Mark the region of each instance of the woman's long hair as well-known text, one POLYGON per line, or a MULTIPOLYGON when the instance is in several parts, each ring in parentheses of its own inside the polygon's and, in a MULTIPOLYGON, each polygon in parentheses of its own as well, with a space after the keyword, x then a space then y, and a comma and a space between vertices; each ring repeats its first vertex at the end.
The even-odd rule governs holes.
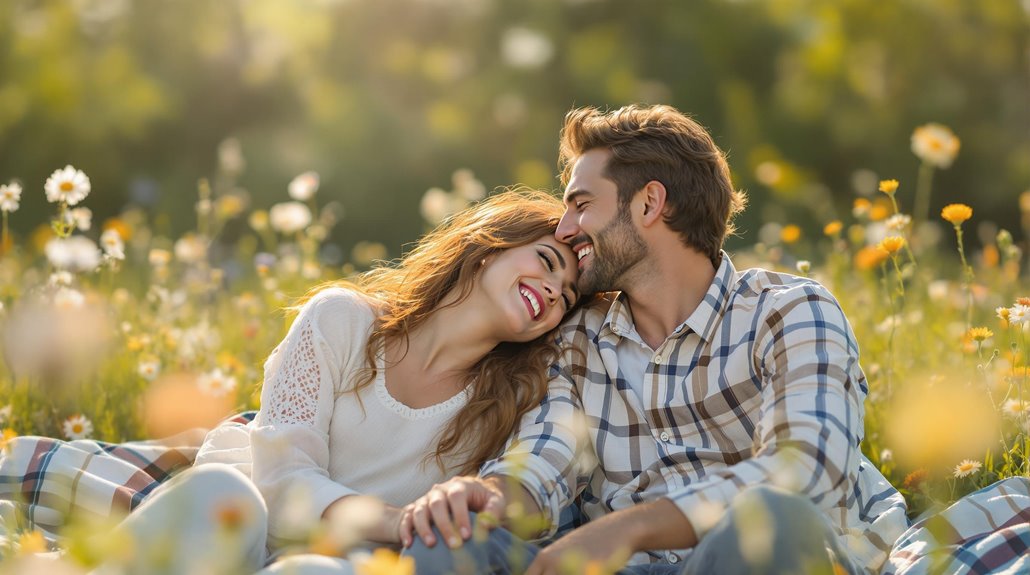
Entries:
MULTIPOLYGON (((399 341, 406 350, 409 334, 443 306, 444 300, 453 292, 457 297, 449 298, 448 307, 459 304, 471 295, 477 271, 483 260, 503 250, 523 246, 555 231, 565 208, 558 199, 544 192, 525 189, 515 189, 496 194, 453 216, 418 241, 415 247, 394 264, 377 267, 359 276, 356 283, 336 282, 329 285, 355 289, 379 301, 380 312, 367 342, 367 373, 347 392, 357 392, 373 383, 377 374, 377 353, 388 342, 399 341)), ((483 463, 499 454, 523 415, 542 401, 547 389, 549 367, 557 358, 559 351, 553 331, 526 343, 500 343, 465 374, 465 385, 469 390, 468 401, 441 433, 436 451, 431 455, 443 470, 444 458, 449 455, 461 461, 459 473, 474 474, 483 463)), ((328 286, 316 287, 304 300, 328 286)))

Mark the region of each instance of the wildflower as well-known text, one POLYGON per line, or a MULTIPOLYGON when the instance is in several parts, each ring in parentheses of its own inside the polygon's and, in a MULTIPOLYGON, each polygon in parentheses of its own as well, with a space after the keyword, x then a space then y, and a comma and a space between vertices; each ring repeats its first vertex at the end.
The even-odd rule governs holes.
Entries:
POLYGON ((148 260, 151 266, 156 267, 163 267, 168 265, 171 261, 172 254, 167 250, 153 248, 150 251, 148 255, 148 260))
POLYGON ((969 476, 978 472, 982 466, 982 462, 967 459, 964 460, 954 468, 954 478, 963 478, 969 476))
POLYGON ((248 222, 252 229, 259 232, 267 229, 269 224, 269 213, 263 210, 257 210, 252 212, 248 218, 248 222))
POLYGON ((53 295, 53 303, 59 309, 68 310, 81 309, 85 304, 85 296, 80 292, 74 289, 67 287, 62 287, 53 295))
POLYGON ((78 235, 67 238, 53 238, 46 243, 44 250, 47 258, 53 267, 59 270, 78 271, 93 271, 100 264, 100 253, 95 243, 87 237, 78 235))
POLYGON ((995 311, 998 318, 1004 322, 1008 322, 1009 314, 1009 308, 1003 307, 997 307, 995 311))
POLYGON ((120 260, 125 260, 124 244, 121 236, 117 230, 112 228, 107 230, 101 235, 100 242, 105 252, 109 257, 120 260))
POLYGON ((883 203, 878 201, 871 206, 868 215, 869 219, 873 221, 879 221, 887 219, 891 213, 891 208, 889 204, 883 203))
POLYGON ((80 414, 76 414, 65 420, 62 425, 62 429, 65 436, 69 439, 74 440, 88 438, 93 432, 93 423, 87 418, 80 414))
POLYGON ((971 218, 973 212, 971 208, 964 204, 957 204, 950 204, 944 207, 941 212, 941 217, 955 226, 958 226, 967 220, 971 218))
POLYGON ((413 557, 402 557, 390 550, 385 548, 376 548, 369 558, 356 564, 356 575, 414 575, 416 570, 413 557))
POLYGON ((42 532, 38 530, 34 530, 20 535, 18 539, 18 553, 23 556, 27 556, 49 551, 46 540, 42 532))
POLYGON ((1016 299, 1016 303, 1020 305, 1026 306, 1030 306, 1030 297, 1020 297, 1016 299))
POLYGON ((889 463, 893 461, 893 454, 892 450, 886 448, 881 451, 880 455, 880 459, 881 463, 889 463))
POLYGON ((18 210, 22 189, 20 185, 14 181, 6 185, 0 185, 0 211, 7 213, 13 212, 18 210))
POLYGON ((837 236, 842 231, 843 227, 842 222, 838 220, 834 220, 825 225, 823 232, 825 235, 833 237, 837 236))
POLYGON ((889 253, 881 249, 877 246, 865 246, 856 253, 854 259, 855 266, 859 269, 865 271, 877 268, 889 257, 889 253))
POLYGON ((886 226, 889 230, 897 232, 903 232, 907 229, 911 222, 911 217, 907 215, 898 213, 888 218, 885 223, 886 226))
POLYGON ((308 226, 312 220, 312 215, 310 210, 307 205, 296 201, 292 202, 286 202, 274 205, 269 212, 269 219, 271 227, 282 234, 290 234, 298 232, 308 226))
POLYGON ((6 450, 8 443, 18 436, 18 435, 13 429, 9 428, 4 428, 0 436, 0 451, 6 450))
POLYGON ((800 238, 802 234, 800 227, 792 224, 784 227, 781 231, 781 235, 780 237, 783 242, 787 244, 791 244, 797 242, 800 238))
POLYGON ((808 274, 811 268, 811 262, 807 260, 799 260, 796 264, 796 268, 799 273, 804 274, 808 274))
POLYGON ((65 222, 70 225, 74 224, 75 228, 83 231, 87 231, 91 228, 92 222, 92 212, 89 208, 83 207, 79 207, 70 210, 65 213, 65 222))
POLYGON ((45 190, 48 202, 53 203, 62 202, 70 206, 74 206, 87 197, 91 190, 90 179, 81 171, 68 164, 65 168, 56 170, 47 180, 45 184, 45 190))
POLYGON ((1004 414, 1014 417, 1019 417, 1025 414, 1030 414, 1030 401, 1018 399, 1008 399, 1003 405, 1001 409, 1004 414))
POLYGON ((1008 309, 1007 320, 1010 324, 1015 325, 1022 324, 1030 321, 1030 306, 1017 304, 1008 309))
POLYGON ((6 423, 10 418, 12 414, 13 410, 13 406, 9 404, 1 408, 0 409, 0 425, 6 423))
POLYGON ((864 198, 858 198, 854 200, 852 211, 853 217, 860 218, 867 216, 872 206, 871 202, 864 198))
POLYGON ((207 373, 203 374, 198 378, 197 383, 198 387, 206 394, 216 398, 224 396, 232 392, 236 389, 237 383, 235 378, 224 374, 219 367, 207 373))
POLYGON ((899 251, 905 244, 905 240, 903 237, 895 236, 890 236, 885 238, 878 244, 878 248, 892 255, 899 251))
POLYGON ((911 137, 911 148, 914 154, 923 161, 940 168, 949 168, 960 150, 960 141, 950 129, 940 124, 934 123, 929 123, 915 129, 911 137))
POLYGON ((312 198, 318 190, 320 182, 319 174, 313 171, 309 171, 295 177, 290 183, 288 187, 289 196, 295 200, 300 201, 306 201, 312 198))
POLYGON ((893 196, 898 188, 900 183, 894 179, 889 180, 883 180, 879 182, 879 191, 883 192, 889 196, 893 196))
POLYGON ((207 245, 202 237, 192 233, 188 233, 175 242, 174 249, 175 257, 182 262, 188 264, 202 262, 207 256, 207 245))
POLYGON ((928 472, 925 468, 920 468, 908 474, 904 479, 902 484, 905 489, 912 491, 919 489, 928 477, 928 472))
POLYGON ((156 360, 144 360, 139 363, 138 370, 138 374, 144 379, 148 381, 153 381, 160 372, 161 363, 156 360))
POLYGON ((987 339, 994 335, 992 331, 986 327, 975 327, 970 329, 967 333, 968 337, 977 342, 982 342, 987 339))
POLYGON ((118 232, 123 241, 128 241, 132 236, 132 227, 125 220, 116 217, 106 219, 102 226, 102 230, 105 231, 113 229, 118 232))

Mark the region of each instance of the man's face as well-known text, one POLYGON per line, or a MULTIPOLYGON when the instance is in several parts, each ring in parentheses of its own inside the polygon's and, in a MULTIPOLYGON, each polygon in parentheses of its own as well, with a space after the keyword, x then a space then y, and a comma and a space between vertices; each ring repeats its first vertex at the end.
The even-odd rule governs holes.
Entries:
POLYGON ((554 235, 558 240, 571 246, 578 260, 580 273, 578 285, 582 293, 627 289, 625 282, 626 273, 647 256, 647 247, 635 228, 628 206, 620 206, 616 184, 603 176, 610 152, 603 149, 594 149, 583 154, 575 161, 564 197, 566 210, 554 235))

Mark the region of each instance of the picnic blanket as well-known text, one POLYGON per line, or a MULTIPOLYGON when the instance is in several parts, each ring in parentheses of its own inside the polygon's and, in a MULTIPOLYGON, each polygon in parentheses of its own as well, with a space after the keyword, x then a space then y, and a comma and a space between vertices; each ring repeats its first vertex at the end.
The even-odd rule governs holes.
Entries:
MULTIPOLYGON (((7 529, 39 529, 52 546, 60 541, 60 530, 73 512, 94 519, 103 519, 121 516, 135 508, 156 488, 168 478, 192 465, 203 439, 203 432, 181 434, 164 440, 131 442, 117 444, 91 440, 66 441, 47 437, 23 436, 10 440, 0 458, 0 514, 7 529)), ((241 426, 253 419, 257 412, 251 411, 234 416, 222 422, 219 426, 241 426)))
MULTIPOLYGON (((84 513, 100 518, 114 517, 129 512, 141 503, 163 481, 192 464, 200 448, 199 435, 170 440, 134 442, 115 444, 89 440, 66 441, 42 437, 20 437, 11 441, 0 458, 0 512, 4 517, 4 524, 41 530, 55 549, 61 540, 59 532, 71 512, 84 513)), ((898 540, 881 572, 887 575, 1030 573, 1030 478, 1012 476, 962 498, 943 511, 914 523, 898 540)), ((225 420, 219 427, 242 427, 254 418, 257 412, 247 412, 225 420)))

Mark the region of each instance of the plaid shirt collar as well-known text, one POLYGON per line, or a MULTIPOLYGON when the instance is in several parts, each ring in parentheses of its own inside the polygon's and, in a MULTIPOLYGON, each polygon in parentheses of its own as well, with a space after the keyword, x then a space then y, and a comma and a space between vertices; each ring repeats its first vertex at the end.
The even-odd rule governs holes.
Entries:
MULTIPOLYGON (((720 252, 721 261, 713 280, 700 304, 688 318, 676 328, 670 338, 675 339, 691 332, 696 333, 704 342, 708 343, 724 313, 737 277, 737 273, 727 254, 723 251, 720 252)), ((614 300, 602 324, 599 336, 604 337, 621 337, 634 332, 635 330, 627 295, 622 291, 614 300)))

